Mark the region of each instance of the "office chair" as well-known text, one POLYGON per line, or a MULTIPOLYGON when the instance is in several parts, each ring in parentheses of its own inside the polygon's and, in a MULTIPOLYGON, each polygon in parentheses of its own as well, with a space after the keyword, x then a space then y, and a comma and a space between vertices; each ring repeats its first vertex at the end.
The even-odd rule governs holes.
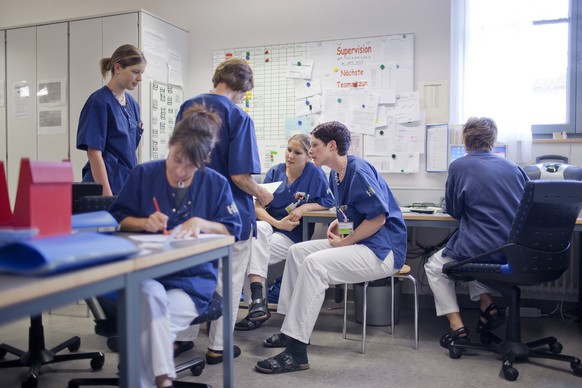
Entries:
MULTIPOLYGON (((414 289, 414 306, 415 342, 415 349, 418 349, 419 345, 418 334, 418 313, 419 309, 418 300, 417 283, 416 279, 410 274, 411 268, 405 264, 399 272, 391 276, 391 335, 395 335, 395 297, 394 293, 395 287, 395 278, 408 279, 413 283, 414 289)), ((362 330, 361 353, 365 355, 366 341, 367 313, 367 290, 369 283, 368 281, 364 282, 363 299, 363 313, 362 330)), ((347 337, 347 283, 344 286, 344 298, 343 335, 345 340, 347 337)))
POLYGON ((471 349, 490 351, 503 356, 502 371, 505 379, 511 381, 517 379, 519 373, 513 366, 515 360, 534 358, 542 358, 568 362, 575 375, 582 376, 582 366, 579 358, 561 354, 562 346, 555 337, 549 337, 525 343, 521 339, 520 308, 520 286, 531 285, 553 281, 559 278, 568 267, 571 244, 571 238, 576 219, 582 208, 582 181, 547 181, 528 181, 515 216, 507 243, 497 248, 464 261, 449 263, 444 266, 443 272, 453 279, 464 281, 476 280, 498 291, 507 299, 509 306, 507 321, 506 335, 504 340, 492 334, 488 337, 482 337, 481 344, 473 343, 452 343, 449 348, 449 354, 452 359, 460 358, 466 350, 471 349), (495 264, 483 262, 490 256, 499 252, 504 253, 508 261, 504 264, 495 264), (538 349, 547 344, 548 349, 538 349))
POLYGON ((30 317, 29 340, 28 351, 21 350, 6 344, 0 344, 0 358, 4 358, 7 352, 20 357, 15 360, 10 360, 0 361, 0 368, 23 367, 29 367, 29 371, 25 381, 21 384, 22 388, 31 388, 37 386, 41 367, 44 365, 73 360, 86 359, 91 359, 90 365, 93 370, 100 370, 104 364, 104 355, 102 352, 80 353, 76 353, 80 347, 80 338, 75 336, 51 349, 45 349, 44 332, 41 315, 30 317), (68 354, 58 355, 57 353, 66 348, 73 354, 68 354))
MULTIPOLYGON (((206 311, 201 314, 191 322, 192 325, 208 322, 218 319, 222 316, 222 297, 216 292, 215 292, 206 311)), ((69 381, 68 388, 78 388, 82 386, 120 386, 119 378, 78 378, 69 381)), ((178 374, 186 370, 190 370, 190 373, 194 376, 199 376, 205 367, 206 363, 204 357, 196 357, 183 363, 176 365, 176 373, 178 374)), ((209 384, 190 382, 185 382, 174 380, 173 387, 196 388, 211 388, 209 384)), ((118 336, 115 335, 108 338, 107 344, 110 350, 117 352, 118 348, 118 336)))

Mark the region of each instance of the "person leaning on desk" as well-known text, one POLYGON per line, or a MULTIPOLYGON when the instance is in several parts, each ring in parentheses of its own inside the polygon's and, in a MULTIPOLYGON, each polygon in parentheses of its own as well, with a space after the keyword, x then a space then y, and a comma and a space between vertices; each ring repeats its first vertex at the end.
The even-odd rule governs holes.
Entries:
MULTIPOLYGON (((109 211, 120 222, 121 231, 157 233, 180 226, 176 239, 206 233, 232 235, 239 239, 241 230, 241 222, 228 181, 214 170, 204 167, 216 140, 216 136, 221 124, 219 116, 200 105, 195 105, 185 111, 169 139, 169 153, 167 159, 145 163, 135 167, 109 211)), ((172 379, 176 377, 172 345, 180 331, 188 330, 192 321, 206 310, 217 286, 218 264, 216 260, 159 279, 143 282, 141 287, 142 309, 141 323, 142 385, 147 386, 167 387, 172 385, 172 379)))
POLYGON ((389 277, 402 268, 406 258, 407 234, 401 211, 386 182, 371 164, 360 158, 346 154, 350 145, 350 132, 346 126, 338 122, 326 122, 317 126, 311 133, 311 146, 309 154, 317 166, 327 166, 331 168, 329 183, 335 198, 337 217, 328 227, 326 239, 306 241, 291 246, 288 251, 278 305, 278 312, 286 315, 280 332, 268 338, 262 344, 267 347, 285 347, 284 351, 277 355, 257 363, 255 368, 258 372, 271 374, 298 371, 308 369, 307 346, 324 299, 326 289, 332 284, 355 283, 389 277))
MULTIPOLYGON (((528 177, 524 171, 514 163, 491 152, 497 138, 497 125, 492 119, 484 117, 480 118, 471 117, 463 127, 463 141, 468 154, 452 162, 449 168, 445 191, 446 211, 454 218, 460 220, 459 228, 447 243, 446 247, 431 256, 425 266, 428 282, 434 294, 437 316, 446 315, 449 321, 450 330, 442 336, 440 343, 442 347, 448 348, 452 342, 458 343, 468 340, 469 331, 465 326, 462 320, 455 292, 455 282, 442 272, 443 267, 448 261, 463 260, 505 244, 528 177)), ((476 281, 468 282, 470 295, 473 301, 480 300, 480 315, 477 325, 476 333, 484 334, 503 324, 504 318, 501 311, 493 301, 488 287, 476 281)), ((503 261, 504 257, 499 254, 491 258, 492 261, 503 261)))

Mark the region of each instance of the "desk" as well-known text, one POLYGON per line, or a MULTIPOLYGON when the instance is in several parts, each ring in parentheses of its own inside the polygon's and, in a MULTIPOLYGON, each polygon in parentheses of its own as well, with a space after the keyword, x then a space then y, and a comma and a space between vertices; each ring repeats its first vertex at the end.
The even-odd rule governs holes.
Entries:
MULTIPOLYGON (((222 259, 223 271, 223 304, 225 311, 230 311, 231 301, 231 270, 230 253, 234 238, 230 236, 178 242, 167 247, 120 261, 47 277, 29 277, 0 275, 0 324, 27 316, 39 314, 46 310, 82 299, 116 290, 120 291, 119 323, 120 337, 120 381, 122 387, 139 387, 139 342, 140 330, 138 320, 129 318, 140 316, 140 282, 146 279, 158 277, 216 259, 222 259)), ((232 387, 233 365, 231 319, 230 313, 224 316, 224 340, 225 346, 223 371, 224 387, 232 387)))
MULTIPOLYGON (((407 227, 428 227, 451 228, 457 228, 460 222, 449 215, 441 213, 428 214, 412 213, 403 213, 403 217, 407 227)), ((336 214, 334 210, 326 210, 324 211, 310 211, 303 213, 302 220, 303 218, 303 240, 305 241, 309 240, 309 225, 315 223, 326 223, 328 224, 336 218, 336 214)), ((582 218, 578 220, 582 222, 582 218)))
MULTIPOLYGON (((449 215, 445 213, 424 214, 418 213, 403 213, 403 217, 407 227, 425 227, 448 228, 457 228, 460 222, 449 215)), ((313 223, 324 223, 328 224, 336 218, 336 214, 334 210, 328 210, 324 211, 311 211, 303 213, 303 241, 309 240, 309 225, 313 223)), ((578 307, 578 319, 582 322, 582 247, 579 247, 579 262, 578 307)), ((580 236, 580 242, 582 242, 582 217, 579 216, 574 227, 574 232, 578 232, 580 236)))

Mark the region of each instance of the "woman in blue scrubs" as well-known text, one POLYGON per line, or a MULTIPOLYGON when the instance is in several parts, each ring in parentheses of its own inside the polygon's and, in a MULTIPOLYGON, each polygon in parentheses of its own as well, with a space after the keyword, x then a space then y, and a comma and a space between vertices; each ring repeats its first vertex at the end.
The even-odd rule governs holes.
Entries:
MULTIPOLYGON (((274 199, 266 208, 255 202, 255 210, 257 217, 257 239, 253 241, 253 253, 250 260, 247 272, 250 289, 245 288, 245 296, 250 295, 248 315, 235 325, 235 330, 254 330, 263 324, 270 316, 263 292, 263 283, 267 276, 268 266, 285 260, 288 250, 290 246, 303 240, 302 231, 302 214, 307 211, 325 210, 333 206, 333 197, 330 192, 325 173, 311 162, 308 153, 310 146, 310 136, 306 134, 296 134, 289 139, 285 153, 285 162, 272 167, 265 176, 264 183, 282 182, 273 194, 274 199)), ((313 232, 313 224, 310 229, 310 236, 313 232)))
POLYGON ((326 289, 332 284, 355 283, 374 280, 394 275, 403 265, 406 258, 406 229, 400 208, 385 181, 371 164, 360 158, 346 154, 350 145, 351 136, 346 126, 338 122, 327 122, 319 125, 312 131, 310 155, 317 166, 325 165, 331 168, 329 183, 334 195, 337 217, 328 227, 327 239, 307 241, 293 245, 288 251, 277 311, 286 315, 280 332, 266 339, 262 344, 267 347, 285 347, 282 353, 257 363, 255 368, 258 372, 271 374, 298 371, 308 369, 307 345, 323 303, 326 289))
POLYGON ((131 169, 137 165, 136 151, 143 131, 139 106, 135 100, 126 90, 135 90, 140 83, 147 63, 143 53, 137 48, 131 45, 123 45, 116 49, 111 58, 104 58, 100 60, 101 71, 104 79, 111 72, 111 79, 106 85, 92 94, 86 102, 80 114, 77 137, 77 149, 86 151, 88 156, 88 162, 84 167, 82 173, 84 182, 97 182, 103 186, 103 195, 108 196, 115 195, 119 193, 128 176, 131 169))
MULTIPOLYGON (((219 173, 205 166, 209 154, 214 146, 221 120, 218 115, 199 105, 194 105, 184 113, 181 121, 177 124, 169 141, 169 153, 166 160, 159 160, 141 164, 134 168, 110 210, 113 215, 120 223, 121 231, 160 233, 181 226, 176 238, 197 236, 203 233, 230 235, 240 238, 241 222, 228 181, 219 173)), ((207 263, 154 280, 142 282, 142 386, 150 386, 154 381, 157 387, 171 386, 175 373, 173 344, 179 332, 188 329, 192 321, 207 310, 217 285, 218 262, 207 263)))

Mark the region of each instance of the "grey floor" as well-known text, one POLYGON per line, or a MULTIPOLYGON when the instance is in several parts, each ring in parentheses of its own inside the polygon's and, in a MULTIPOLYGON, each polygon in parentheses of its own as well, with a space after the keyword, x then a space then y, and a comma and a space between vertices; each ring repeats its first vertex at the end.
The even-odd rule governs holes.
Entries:
MULTIPOLYGON (((420 309, 420 350, 413 349, 413 311, 407 295, 403 300, 399 323, 394 336, 389 335, 389 327, 368 327, 367 354, 359 354, 361 325, 353 321, 353 303, 349 307, 348 340, 343 339, 341 332, 343 310, 331 300, 326 301, 319 318, 308 351, 311 370, 280 375, 264 375, 253 371, 257 361, 276 354, 280 350, 261 347, 262 340, 279 330, 283 318, 275 314, 262 328, 249 332, 235 331, 235 343, 242 348, 242 355, 235 360, 234 387, 386 387, 390 386, 399 387, 567 387, 582 386, 582 377, 573 376, 568 363, 545 360, 515 364, 520 374, 516 382, 508 382, 500 376, 501 363, 494 355, 483 353, 465 354, 460 360, 449 359, 448 352, 439 346, 438 341, 447 326, 444 318, 436 318, 433 308, 420 309)), ((104 351, 106 355, 105 366, 101 371, 92 372, 87 361, 75 361, 43 366, 39 387, 66 387, 69 380, 76 377, 95 376, 110 377, 116 375, 118 356, 108 351, 103 337, 94 334, 92 318, 87 318, 85 304, 73 304, 44 315, 45 336, 48 348, 72 335, 79 335, 82 341, 80 351, 104 351)), ((550 335, 556 336, 564 346, 564 353, 582 357, 582 323, 566 322, 557 315, 540 318, 523 318, 523 339, 527 341, 550 335)), ((0 341, 19 347, 27 347, 28 321, 23 320, 0 327, 0 341)), ((205 382, 215 387, 222 387, 222 366, 206 366, 201 376, 194 377, 185 372, 179 376, 181 380, 205 382)), ((0 369, 0 387, 18 387, 26 372, 25 368, 0 369)), ((202 329, 194 350, 180 355, 178 362, 195 355, 205 355, 207 334, 202 329)), ((477 319, 477 310, 463 310, 466 321, 472 329, 477 319)), ((245 310, 240 309, 239 317, 245 316, 245 310)), ((14 357, 7 354, 6 359, 14 357)))

